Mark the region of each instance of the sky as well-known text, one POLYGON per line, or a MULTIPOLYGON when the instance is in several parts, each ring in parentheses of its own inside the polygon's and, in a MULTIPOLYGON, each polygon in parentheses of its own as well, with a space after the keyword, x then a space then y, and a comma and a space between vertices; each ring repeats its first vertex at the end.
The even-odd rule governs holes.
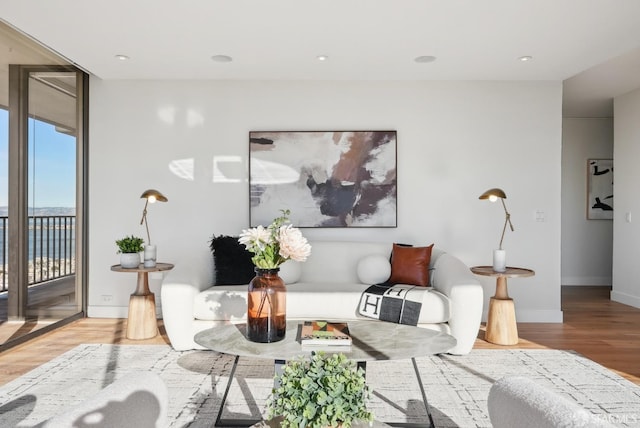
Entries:
MULTIPOLYGON (((76 142, 74 137, 57 132, 54 126, 29 118, 29 207, 75 207, 76 142)), ((8 111, 0 108, 0 206, 8 206, 8 111)))

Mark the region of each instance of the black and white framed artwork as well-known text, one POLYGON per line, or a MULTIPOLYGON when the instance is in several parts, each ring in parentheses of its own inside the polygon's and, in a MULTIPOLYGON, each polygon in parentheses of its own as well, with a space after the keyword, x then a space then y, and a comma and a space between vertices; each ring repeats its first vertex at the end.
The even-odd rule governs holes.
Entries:
POLYGON ((295 227, 397 227, 396 131, 272 131, 264 132, 254 131, 249 134, 250 220, 251 228, 260 225, 266 226, 285 209, 291 210, 290 220, 295 227))
POLYGON ((587 219, 613 219, 614 200, 613 195, 613 159, 589 159, 588 162, 587 219))

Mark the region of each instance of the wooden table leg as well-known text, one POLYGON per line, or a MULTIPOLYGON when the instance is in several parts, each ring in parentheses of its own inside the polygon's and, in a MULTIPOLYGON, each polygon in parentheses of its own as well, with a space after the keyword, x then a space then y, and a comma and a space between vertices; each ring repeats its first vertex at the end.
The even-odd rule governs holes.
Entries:
POLYGON ((126 337, 129 339, 138 340, 147 339, 155 337, 158 333, 156 315, 155 294, 149 291, 148 282, 148 272, 138 272, 138 281, 136 291, 130 297, 126 337))
POLYGON ((495 296, 491 297, 489 307, 485 338, 489 342, 500 345, 516 345, 518 342, 518 335, 515 311, 515 306, 513 300, 508 296, 507 283, 506 277, 497 277, 496 292, 495 296))

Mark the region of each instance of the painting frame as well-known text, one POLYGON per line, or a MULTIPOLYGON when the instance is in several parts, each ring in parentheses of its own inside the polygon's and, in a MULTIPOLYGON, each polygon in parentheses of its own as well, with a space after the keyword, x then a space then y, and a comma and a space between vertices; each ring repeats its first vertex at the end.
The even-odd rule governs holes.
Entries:
POLYGON ((587 219, 592 220, 613 220, 614 206, 614 194, 613 183, 614 171, 613 159, 587 159, 587 219))
POLYGON ((356 131, 249 131, 249 181, 250 227, 266 226, 285 209, 291 210, 290 219, 294 226, 304 228, 349 228, 368 227, 397 228, 397 130, 356 131))

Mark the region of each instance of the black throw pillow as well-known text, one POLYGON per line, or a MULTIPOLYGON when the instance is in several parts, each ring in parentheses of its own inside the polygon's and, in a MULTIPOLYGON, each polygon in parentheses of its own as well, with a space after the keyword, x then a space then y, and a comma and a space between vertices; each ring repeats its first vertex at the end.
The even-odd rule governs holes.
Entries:
POLYGON ((210 247, 213 255, 215 270, 215 285, 224 285, 247 284, 255 277, 254 266, 251 259, 254 254, 245 249, 244 245, 240 244, 237 237, 220 235, 216 237, 215 234, 211 240, 210 247))

